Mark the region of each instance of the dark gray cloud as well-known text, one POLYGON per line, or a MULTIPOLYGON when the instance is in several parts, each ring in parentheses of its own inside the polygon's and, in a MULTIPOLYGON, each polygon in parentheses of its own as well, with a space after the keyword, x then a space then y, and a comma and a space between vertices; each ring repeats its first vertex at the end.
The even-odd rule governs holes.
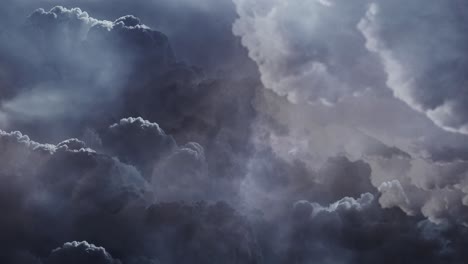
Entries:
POLYGON ((40 255, 44 254, 74 232, 86 231, 86 226, 79 225, 79 218, 101 212, 108 214, 113 214, 119 212, 131 204, 145 204, 145 200, 151 202, 151 191, 149 186, 135 168, 110 157, 98 154, 89 149, 83 148, 83 142, 76 140, 69 140, 56 145, 46 145, 37 143, 18 132, 8 133, 2 132, 0 137, 2 169, 0 175, 1 179, 4 184, 0 189, 1 197, 1 210, 7 213, 8 217, 2 218, 0 225, 2 236, 2 256, 17 249, 40 255), (44 228, 46 225, 53 228, 44 228))
POLYGON ((156 162, 163 156, 173 151, 176 146, 174 139, 166 134, 156 123, 152 123, 139 117, 140 118, 125 118, 110 126, 106 132, 102 136, 103 147, 124 162, 132 164, 138 167, 143 173, 147 175, 151 173, 156 162))
POLYGON ((5 4, 10 4, 9 12, 2 12, 5 23, 21 24, 17 17, 24 17, 30 14, 31 10, 39 8, 49 9, 55 6, 60 5, 69 8, 77 6, 87 11, 97 18, 112 21, 116 18, 130 14, 137 16, 149 26, 165 33, 170 38, 179 59, 186 61, 191 64, 202 66, 208 72, 221 75, 235 75, 240 76, 251 75, 255 70, 255 64, 249 60, 240 42, 231 32, 232 23, 237 16, 232 0, 165 0, 149 2, 145 0, 137 0, 130 2, 122 0, 116 0, 112 2, 113 7, 109 9, 107 0, 12 0, 5 0, 5 4))
POLYGON ((464 244, 455 232, 466 233, 466 228, 447 225, 437 225, 428 221, 415 218, 409 218, 400 211, 390 210, 382 210, 376 202, 374 195, 367 193, 355 199, 347 197, 325 206, 305 201, 299 201, 294 204, 290 213, 281 218, 282 227, 281 231, 274 231, 277 223, 259 221, 257 229, 269 253, 266 259, 266 263, 289 263, 293 261, 300 263, 444 263, 462 263, 466 258, 465 253, 460 248, 464 244))
MULTIPOLYGON (((208 161, 203 146, 195 142, 191 142, 178 146, 172 136, 168 135, 157 125, 139 117, 137 118, 125 118, 112 125, 102 133, 100 140, 103 144, 99 148, 122 161, 134 165, 152 185, 157 195, 156 199, 160 201, 197 201, 201 200, 210 201, 237 199, 235 192, 237 186, 235 180, 225 177, 215 175, 214 172, 209 173, 209 166, 213 164, 208 161)), ((216 147, 213 151, 220 151, 216 147)), ((242 174, 236 177, 241 178, 242 174)))
POLYGON ((5 0, 0 11, 0 212, 0 263, 128 263, 132 264, 209 263, 466 263, 467 188, 466 137, 463 133, 463 91, 453 87, 434 92, 442 83, 460 84, 463 61, 463 3, 455 11, 449 3, 411 3, 407 12, 401 2, 325 0, 288 2, 236 0, 114 1, 94 0, 5 0), (396 85, 402 71, 415 81, 408 87, 396 85), (435 41, 426 41, 431 27, 437 28, 435 41), (443 102, 445 116, 430 114, 443 102), (411 96, 403 98, 395 92, 401 88, 411 96), (444 101, 457 99, 448 109, 444 101), (389 61, 402 67, 389 68, 389 61), (458 39, 447 44, 441 39, 458 39), (459 130, 458 135, 446 130, 459 130))
MULTIPOLYGON (((29 16, 25 24, 7 31, 7 35, 16 38, 2 50, 6 59, 13 55, 24 54, 23 50, 15 47, 17 42, 34 55, 11 59, 26 66, 25 84, 7 79, 15 89, 2 103, 2 121, 5 128, 21 130, 41 140, 52 142, 58 142, 71 136, 89 139, 92 147, 119 157, 123 161, 136 166, 146 177, 151 178, 153 167, 161 147, 169 152, 175 147, 169 138, 163 139, 139 129, 128 131, 121 126, 117 129, 108 129, 106 124, 132 116, 139 116, 157 123, 182 143, 199 142, 203 147, 208 161, 205 172, 211 178, 215 175, 227 184, 232 180, 237 181, 243 177, 243 169, 249 148, 250 123, 255 114, 249 98, 254 97, 254 90, 258 82, 248 79, 207 78, 200 68, 177 62, 168 39, 163 33, 150 29, 134 16, 124 16, 113 21, 98 20, 79 8, 54 7, 48 11, 39 8, 29 16)), ((22 69, 13 67, 14 74, 20 74, 22 69)))
POLYGON ((207 171, 207 165, 203 147, 197 143, 192 142, 180 147, 170 155, 155 165, 152 176, 152 182, 157 193, 159 199, 168 201, 187 200, 193 201, 202 200, 216 200, 222 198, 215 194, 221 186, 217 183, 215 178, 209 178, 207 171))
POLYGON ((78 8, 68 9, 61 7, 55 7, 48 11, 39 9, 30 15, 24 25, 8 30, 4 35, 5 45, 1 54, 6 62, 14 60, 15 64, 11 65, 5 64, 5 68, 11 68, 17 74, 21 74, 21 78, 4 81, 15 88, 15 93, 2 102, 2 113, 5 117, 4 126, 16 127, 31 133, 33 120, 41 120, 41 125, 35 124, 36 128, 34 132, 40 136, 40 130, 54 125, 57 134, 42 138, 52 140, 61 133, 68 134, 72 130, 79 130, 77 122, 95 122, 103 118, 109 118, 112 112, 121 110, 121 93, 131 85, 137 86, 146 81, 145 76, 160 73, 175 61, 174 55, 165 35, 150 29, 142 24, 135 24, 138 20, 133 17, 124 17, 113 22, 94 19, 78 8))
MULTIPOLYGON (((124 16, 112 22, 93 18, 88 13, 77 8, 54 7, 49 11, 39 9, 32 14, 25 25, 15 30, 8 31, 9 35, 16 36, 34 56, 28 56, 20 63, 32 66, 25 77, 27 84, 15 83, 16 91, 2 103, 2 120, 5 127, 23 131, 45 141, 58 142, 71 136, 81 138, 96 135, 90 144, 97 148, 103 143, 115 155, 136 166, 146 175, 151 174, 153 158, 149 153, 157 151, 151 143, 144 142, 140 135, 129 136, 121 134, 112 135, 105 125, 132 116, 139 116, 157 123, 182 143, 195 142, 202 144, 209 159, 209 174, 224 178, 242 178, 243 160, 247 158, 250 123, 255 113, 248 98, 252 98, 257 81, 248 79, 208 78, 199 67, 192 67, 175 59, 173 50, 165 34, 151 29, 134 16, 124 16), (132 144, 147 144, 146 148, 139 148, 132 144)), ((6 56, 24 53, 12 45, 4 49, 6 56)), ((12 68, 19 74, 20 68, 12 68)))
POLYGON ((277 155, 270 149, 265 149, 255 154, 249 162, 248 173, 241 186, 241 192, 248 206, 260 210, 263 208, 270 208, 264 212, 267 217, 275 217, 278 213, 281 214, 293 203, 299 200, 309 200, 324 203, 331 203, 344 197, 358 197, 363 193, 377 193, 377 189, 371 184, 371 170, 369 165, 361 160, 354 162, 343 156, 331 157, 320 167, 316 169, 310 168, 305 162, 300 159, 296 159, 289 161, 283 159, 277 155))
POLYGON ((155 235, 149 244, 154 243, 153 249, 160 253, 159 258, 162 263, 215 263, 219 262, 232 263, 261 263, 261 253, 259 250, 255 236, 250 227, 238 213, 225 203, 218 203, 208 206, 203 203, 193 206, 177 203, 165 203, 154 205, 148 209, 148 216, 147 220, 150 227, 150 234, 155 235), (179 248, 184 249, 179 251, 164 251, 168 248, 179 248))
MULTIPOLYGON (((153 189, 136 168, 104 154, 98 153, 86 147, 85 143, 76 139, 66 140, 56 145, 40 144, 17 132, 7 133, 2 131, 0 135, 1 179, 4 184, 0 188, 0 210, 9 213, 0 222, 0 230, 2 234, 0 256, 1 262, 9 260, 19 264, 21 259, 42 260, 46 263, 82 262, 97 263, 119 263, 113 256, 124 261, 146 261, 150 263, 205 263, 209 260, 220 261, 224 260, 241 261, 245 263, 257 263, 261 254, 257 248, 256 239, 246 219, 226 203, 202 203, 189 202, 195 197, 184 194, 191 188, 206 188, 206 183, 195 185, 196 179, 190 179, 188 183, 181 183, 185 177, 195 177, 191 170, 196 169, 198 162, 204 163, 203 148, 194 142, 178 148, 173 154, 166 154, 170 162, 153 180, 164 187, 153 189), (153 192, 162 192, 155 198, 167 198, 186 199, 188 203, 174 202, 155 202, 153 192), (91 242, 65 242, 74 240, 91 242), (64 244, 49 254, 50 250, 64 244), (105 247, 95 247, 92 243, 105 247), (172 186, 179 186, 175 191, 172 186)), ((132 120, 150 129, 155 129, 158 125, 137 119, 124 119, 120 125, 136 125, 132 120)), ((162 149, 160 155, 166 153, 162 149)))

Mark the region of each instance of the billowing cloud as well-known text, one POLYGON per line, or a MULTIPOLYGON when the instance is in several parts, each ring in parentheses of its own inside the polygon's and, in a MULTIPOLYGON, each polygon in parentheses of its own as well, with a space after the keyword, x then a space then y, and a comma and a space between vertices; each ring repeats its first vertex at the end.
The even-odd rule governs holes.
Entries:
MULTIPOLYGON (((378 188, 382 195, 378 200, 384 208, 399 207, 410 215, 423 215, 436 222, 442 219, 462 219, 465 209, 463 205, 466 173, 463 151, 465 136, 445 132, 441 129, 464 133, 464 74, 463 15, 467 5, 458 2, 412 3, 406 8, 404 2, 360 1, 350 3, 346 1, 234 1, 239 17, 233 25, 233 33, 240 37, 250 56, 257 64, 263 85, 297 105, 292 106, 268 93, 261 97, 256 107, 260 114, 260 122, 255 124, 255 130, 261 140, 257 142, 260 146, 267 140, 274 154, 290 162, 300 161, 292 166, 297 169, 307 167, 314 169, 321 168, 331 156, 344 155, 354 161, 362 159, 370 165, 370 176, 373 188, 378 188)), ((340 170, 337 179, 342 182, 348 179, 340 170)), ((328 195, 340 189, 339 184, 334 183, 328 195)), ((337 170, 337 165, 333 164, 330 171, 337 170)), ((364 183, 366 176, 356 182, 364 183)), ((298 174, 308 174, 306 169, 298 174)))
MULTIPOLYGON (((38 260, 43 259, 45 263, 81 262, 98 263, 121 263, 108 252, 115 252, 124 262, 149 263, 180 263, 189 260, 193 263, 206 263, 206 260, 241 259, 247 263, 255 261, 261 256, 255 238, 245 218, 226 203, 195 203, 198 199, 210 197, 210 190, 206 189, 209 178, 197 183, 197 175, 206 177, 200 167, 205 163, 202 147, 196 143, 189 143, 168 154, 163 148, 158 154, 167 162, 153 179, 154 189, 135 167, 124 163, 115 158, 87 148, 85 143, 77 139, 66 140, 56 145, 37 143, 19 132, 2 132, 0 134, 0 178, 4 184, 0 188, 0 210, 8 212, 8 216, 0 219, 0 230, 2 234, 0 257, 2 261, 38 260), (155 197, 160 200, 186 200, 188 203, 170 202, 156 202, 153 193, 158 193, 155 197), (190 193, 203 193, 205 197, 189 195, 190 193), (49 255, 44 254, 52 248, 57 248, 49 255), (71 242, 74 238, 88 242, 71 242), (93 242, 104 247, 93 246, 93 242)), ((128 118, 115 125, 129 136, 148 130, 149 135, 163 136, 157 125, 137 118, 128 118)), ((136 148, 148 149, 147 145, 135 144, 136 148)))
POLYGON ((364 40, 356 27, 363 9, 362 1, 350 3, 345 1, 296 1, 287 3, 283 1, 263 1, 257 2, 240 0, 235 2, 239 16, 233 27, 234 34, 240 36, 244 45, 249 51, 249 55, 258 65, 262 81, 266 88, 272 89, 279 94, 287 96, 292 102, 321 102, 325 104, 335 103, 344 97, 351 96, 364 92, 367 88, 377 89, 382 76, 378 69, 374 67, 375 59, 364 47, 364 40))
POLYGON ((466 84, 464 72, 466 68, 465 45, 466 40, 462 33, 466 30, 463 15, 466 10, 466 5, 459 2, 413 2, 404 10, 405 2, 361 1, 351 3, 344 1, 297 1, 293 3, 285 3, 281 1, 262 1, 257 3, 239 0, 235 1, 239 18, 233 26, 234 34, 240 36, 252 59, 257 63, 263 84, 281 95, 286 95, 292 102, 321 102, 325 104, 335 103, 344 98, 370 92, 380 94, 385 86, 389 87, 395 96, 410 105, 413 109, 423 112, 439 126, 450 131, 466 133, 465 109, 466 101, 463 91, 466 84))
POLYGON ((463 54, 464 4, 421 2, 410 3, 364 0, 262 1, 240 0, 114 1, 112 9, 104 0, 71 1, 82 8, 54 6, 71 2, 62 0, 5 0, 9 15, 0 7, 0 206, 0 263, 72 263, 76 262, 147 264, 196 263, 441 263, 466 263, 468 170, 464 129, 463 97, 462 84, 463 54))
POLYGON ((6 133, 2 131, 0 135, 1 155, 1 166, 0 179, 5 183, 0 189, 1 197, 0 207, 2 211, 8 211, 8 217, 3 218, 0 222, 0 228, 4 238, 1 243, 3 249, 7 251, 18 249, 23 249, 37 255, 42 250, 48 250, 64 237, 70 236, 73 232, 86 229, 86 224, 79 224, 79 218, 99 212, 116 213, 131 205, 142 205, 152 201, 151 188, 134 167, 122 163, 108 156, 102 155, 86 148, 83 142, 75 139, 65 141, 57 145, 40 144, 31 140, 19 132, 6 133), (45 228, 39 226, 53 226, 53 229, 45 228), (52 238, 45 242, 46 237, 52 238), (19 232, 24 235, 18 237, 19 232))
POLYGON ((377 53, 381 59, 387 75, 387 84, 392 90, 395 96, 409 104, 413 108, 424 113, 438 125, 448 130, 468 134, 466 114, 466 107, 467 99, 465 93, 467 83, 465 71, 467 67, 466 44, 467 40, 464 35, 466 31, 466 24, 463 17, 467 9, 467 5, 459 1, 450 2, 430 1, 417 1, 410 4, 396 1, 392 2, 378 1, 370 5, 365 16, 359 23, 358 27, 366 38, 366 46, 369 50, 377 53))
POLYGON ((330 204, 321 205, 317 203, 305 201, 298 201, 292 205, 292 209, 287 215, 276 219, 275 223, 260 221, 258 228, 261 237, 265 239, 264 243, 272 250, 266 257, 266 263, 287 263, 293 259, 301 263, 374 263, 378 261, 385 263, 405 262, 442 263, 446 261, 456 263, 466 258, 465 254, 460 251, 461 243, 455 242, 453 232, 465 232, 463 227, 457 227, 446 224, 437 225, 429 221, 408 217, 400 211, 388 210, 382 210, 378 204, 375 196, 367 193, 355 198, 346 197, 330 204), (280 232, 274 231, 278 222, 282 222, 282 228, 280 232))
POLYGON ((359 160, 354 162, 343 156, 331 157, 318 168, 316 169, 309 167, 302 159, 284 160, 273 152, 271 149, 264 149, 253 156, 248 165, 248 173, 242 182, 241 187, 241 193, 248 206, 255 209, 270 208, 263 213, 268 217, 273 217, 284 212, 285 208, 289 208, 290 204, 298 200, 309 200, 322 203, 331 203, 344 197, 359 197, 363 193, 377 193, 377 189, 371 184, 371 171, 370 167, 366 162, 359 160))
MULTIPOLYGON (((5 80, 7 92, 1 106, 1 111, 6 117, 4 126, 19 127, 29 131, 28 127, 35 120, 41 120, 42 124, 46 122, 54 126, 57 132, 69 133, 73 122, 84 122, 93 123, 102 118, 109 118, 112 112, 122 109, 122 101, 119 97, 129 85, 136 86, 146 82, 147 76, 160 73, 176 61, 166 36, 143 25, 135 16, 124 16, 112 22, 93 18, 79 8, 54 7, 49 11, 39 9, 32 13, 21 27, 8 29, 2 37, 4 41, 0 53, 3 62, 0 67, 14 71, 5 80), (21 78, 16 78, 17 73, 21 78)), ((36 131, 47 128, 36 125, 36 131)), ((74 130, 80 129, 74 126, 74 130)))
POLYGON ((111 153, 123 161, 137 166, 144 174, 151 174, 156 161, 165 155, 173 151, 176 146, 174 139, 166 134, 156 123, 152 123, 139 117, 135 118, 123 118, 117 123, 111 125, 102 137, 103 146, 111 153))
POLYGON ((385 208, 397 207, 401 209, 409 215, 422 215, 437 223, 444 221, 454 221, 463 224, 467 221, 466 216, 467 211, 464 204, 467 188, 467 163, 462 161, 442 162, 435 162, 423 159, 393 158, 377 158, 369 161, 373 172, 372 180, 374 185, 378 186, 379 190, 382 194, 379 200, 380 204, 385 208))

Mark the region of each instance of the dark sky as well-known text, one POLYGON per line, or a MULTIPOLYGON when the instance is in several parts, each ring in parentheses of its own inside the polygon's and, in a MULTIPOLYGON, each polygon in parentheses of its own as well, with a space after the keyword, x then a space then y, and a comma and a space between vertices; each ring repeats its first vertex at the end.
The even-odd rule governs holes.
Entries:
POLYGON ((23 264, 103 263, 138 264, 230 263, 235 264, 346 264, 385 263, 460 264, 468 262, 468 122, 468 48, 467 25, 468 5, 463 1, 413 0, 354 0, 157 0, 3 0, 0 9, 0 263, 23 264))

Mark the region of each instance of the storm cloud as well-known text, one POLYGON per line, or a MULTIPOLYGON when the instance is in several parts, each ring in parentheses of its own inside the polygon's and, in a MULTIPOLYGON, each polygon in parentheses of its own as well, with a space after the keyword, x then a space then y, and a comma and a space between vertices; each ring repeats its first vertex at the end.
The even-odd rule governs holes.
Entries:
POLYGON ((81 0, 6 0, 0 6, 0 213, 0 262, 42 264, 67 263, 144 264, 201 263, 270 264, 303 263, 465 263, 468 226, 468 175, 466 95, 466 37, 466 5, 460 1, 405 1, 357 0, 278 1, 226 0, 127 1, 81 0))

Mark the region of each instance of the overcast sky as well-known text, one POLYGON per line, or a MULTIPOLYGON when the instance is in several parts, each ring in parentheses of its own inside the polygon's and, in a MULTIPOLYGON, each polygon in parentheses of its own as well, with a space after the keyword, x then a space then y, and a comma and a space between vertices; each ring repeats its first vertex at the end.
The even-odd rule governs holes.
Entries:
POLYGON ((468 125, 468 5, 465 1, 411 0, 161 0, 4 0, 0 5, 0 212, 0 262, 13 264, 98 263, 142 264, 221 263, 277 264, 448 263, 468 263, 468 125))

